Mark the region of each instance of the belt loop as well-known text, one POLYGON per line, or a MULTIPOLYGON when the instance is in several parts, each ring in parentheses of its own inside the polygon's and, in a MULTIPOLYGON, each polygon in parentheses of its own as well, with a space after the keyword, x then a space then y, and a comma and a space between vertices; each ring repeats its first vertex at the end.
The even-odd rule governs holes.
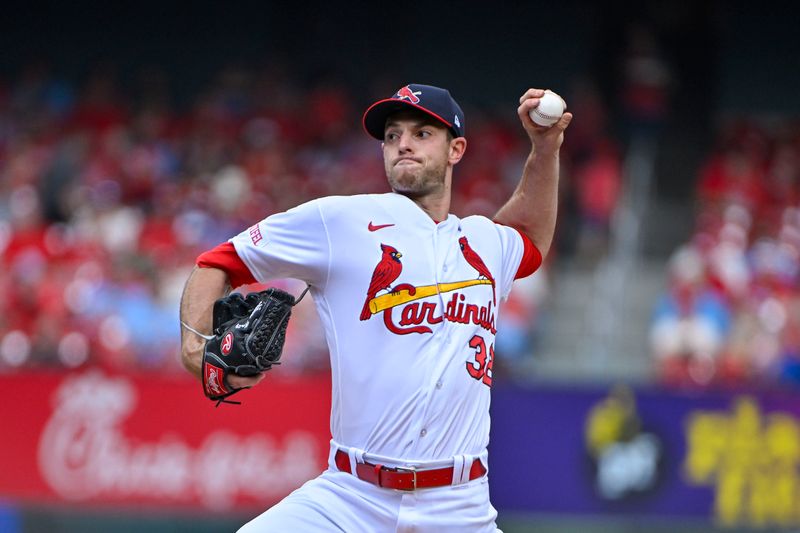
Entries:
POLYGON ((455 455, 453 461, 454 461, 453 466, 452 485, 459 485, 465 483, 463 479, 466 473, 466 477, 468 480, 470 468, 467 463, 467 455, 455 455))
POLYGON ((354 448, 348 448, 347 453, 349 458, 350 464, 351 474, 358 477, 357 470, 357 463, 364 463, 364 451, 360 449, 354 448))
POLYGON ((470 481, 471 470, 475 459, 473 455, 467 454, 463 455, 464 461, 464 466, 461 475, 461 485, 470 481))

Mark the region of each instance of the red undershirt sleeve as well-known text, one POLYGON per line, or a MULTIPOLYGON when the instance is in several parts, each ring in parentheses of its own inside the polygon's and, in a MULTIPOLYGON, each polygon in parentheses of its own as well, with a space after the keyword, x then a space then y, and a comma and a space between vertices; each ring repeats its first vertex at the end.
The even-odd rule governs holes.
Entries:
POLYGON ((240 258, 237 253, 234 246, 231 242, 224 242, 216 247, 201 254, 196 261, 197 266, 203 268, 217 268, 224 271, 228 276, 230 283, 233 288, 257 282, 247 266, 240 258))
POLYGON ((523 253, 522 258, 514 279, 520 279, 528 276, 534 273, 541 265, 543 259, 541 253, 535 245, 527 235, 521 231, 517 230, 523 241, 523 253))

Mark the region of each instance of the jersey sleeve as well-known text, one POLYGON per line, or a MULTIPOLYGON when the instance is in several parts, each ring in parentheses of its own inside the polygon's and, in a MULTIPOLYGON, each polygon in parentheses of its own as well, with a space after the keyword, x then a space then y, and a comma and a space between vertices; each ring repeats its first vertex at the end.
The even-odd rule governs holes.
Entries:
POLYGON ((228 276, 230 283, 233 288, 248 284, 255 283, 256 281, 249 269, 240 258, 231 242, 225 242, 212 249, 201 254, 196 261, 197 266, 204 268, 216 268, 224 271, 228 276))
POLYGON ((528 236, 524 233, 518 230, 516 230, 523 242, 523 253, 516 273, 514 279, 520 279, 532 275, 541 266, 543 259, 540 251, 528 236))
POLYGON ((499 289, 502 298, 506 298, 510 292, 514 280, 526 277, 534 273, 541 265, 543 259, 541 253, 528 236, 515 228, 495 223, 496 228, 500 237, 503 260, 503 270, 502 283, 499 289))
POLYGON ((252 226, 230 240, 234 247, 238 256, 247 267, 257 281, 262 282, 278 278, 295 278, 317 287, 323 286, 327 279, 330 254, 328 236, 318 201, 311 201, 284 212, 272 215, 252 226))

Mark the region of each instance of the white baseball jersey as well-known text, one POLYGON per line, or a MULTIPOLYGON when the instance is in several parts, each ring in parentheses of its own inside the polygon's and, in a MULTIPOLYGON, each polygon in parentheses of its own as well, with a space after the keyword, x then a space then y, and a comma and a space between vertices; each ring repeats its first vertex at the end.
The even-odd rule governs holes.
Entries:
POLYGON ((490 392, 496 327, 501 301, 507 297, 523 256, 524 240, 518 231, 477 215, 461 219, 452 215, 437 224, 410 199, 397 193, 321 198, 265 219, 231 240, 240 258, 258 281, 289 277, 308 282, 324 327, 331 356, 332 384, 331 432, 335 442, 376 455, 425 462, 449 459, 458 454, 480 455, 488 445, 490 392))

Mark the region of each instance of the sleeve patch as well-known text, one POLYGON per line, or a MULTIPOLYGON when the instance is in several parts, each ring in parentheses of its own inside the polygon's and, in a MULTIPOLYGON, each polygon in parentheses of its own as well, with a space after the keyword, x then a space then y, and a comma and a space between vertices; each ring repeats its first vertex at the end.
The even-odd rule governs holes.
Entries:
POLYGON ((263 237, 261 233, 259 224, 255 224, 249 228, 248 232, 251 240, 254 246, 258 246, 259 242, 263 241, 263 237))

